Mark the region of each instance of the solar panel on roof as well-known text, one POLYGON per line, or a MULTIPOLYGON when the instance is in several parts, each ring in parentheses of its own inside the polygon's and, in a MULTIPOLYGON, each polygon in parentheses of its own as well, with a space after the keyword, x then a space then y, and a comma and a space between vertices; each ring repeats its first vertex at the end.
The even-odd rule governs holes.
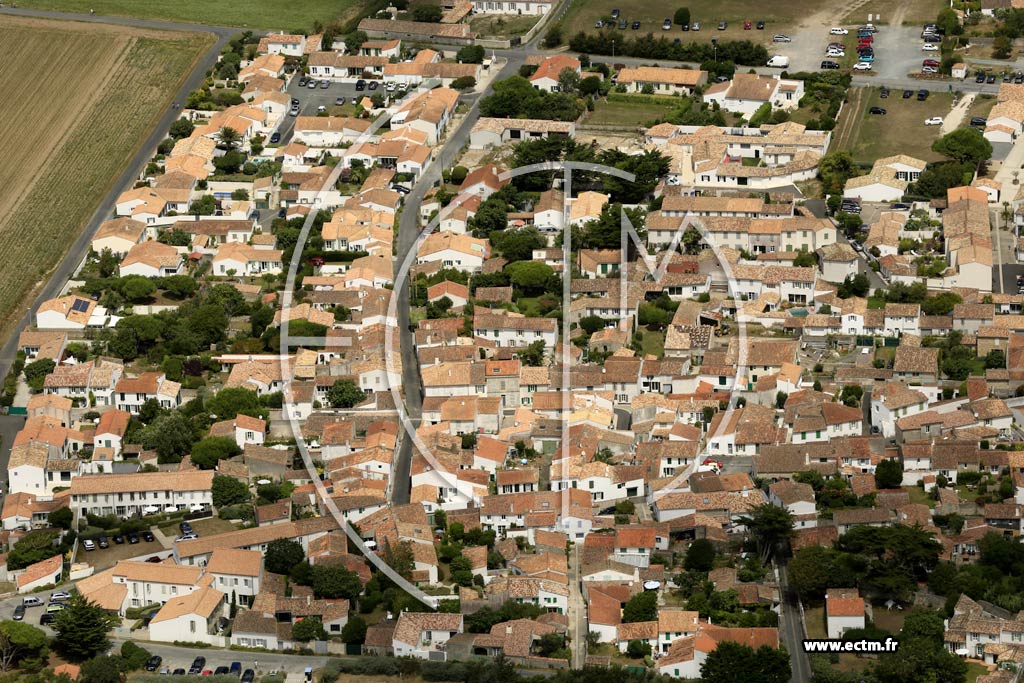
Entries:
POLYGON ((87 311, 89 307, 89 302, 85 300, 80 299, 76 299, 73 303, 72 307, 72 311, 83 312, 87 311))

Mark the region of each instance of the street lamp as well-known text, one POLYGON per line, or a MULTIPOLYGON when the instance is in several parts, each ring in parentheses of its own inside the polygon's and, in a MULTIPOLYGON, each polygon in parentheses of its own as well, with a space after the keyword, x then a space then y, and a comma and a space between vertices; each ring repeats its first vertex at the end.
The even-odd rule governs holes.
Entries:
POLYGON ((615 52, 615 41, 613 38, 611 42, 612 48, 612 57, 614 60, 615 52))
POLYGON ((714 54, 714 60, 717 64, 717 45, 718 39, 716 38, 712 38, 711 41, 713 46, 714 54))

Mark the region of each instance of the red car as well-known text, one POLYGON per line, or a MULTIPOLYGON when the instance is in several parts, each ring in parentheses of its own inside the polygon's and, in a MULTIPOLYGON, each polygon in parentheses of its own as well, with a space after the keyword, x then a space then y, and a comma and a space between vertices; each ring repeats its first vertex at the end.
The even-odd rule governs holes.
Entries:
POLYGON ((939 61, 932 59, 925 59, 922 63, 923 66, 930 67, 937 67, 940 65, 939 61))
POLYGON ((745 21, 744 24, 744 30, 751 30, 752 28, 752 23, 749 21, 745 21))
POLYGON ((858 38, 858 42, 867 43, 873 43, 874 38, 870 35, 866 36, 863 36, 858 38))

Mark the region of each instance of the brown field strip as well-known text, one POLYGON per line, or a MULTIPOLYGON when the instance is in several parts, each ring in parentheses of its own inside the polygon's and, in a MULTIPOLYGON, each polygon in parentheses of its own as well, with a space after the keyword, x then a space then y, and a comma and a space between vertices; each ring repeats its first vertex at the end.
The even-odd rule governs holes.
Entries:
POLYGON ((26 19, 7 16, 0 18, 0 79, 7 89, 0 101, 0 183, 0 314, 4 328, 23 310, 22 302, 62 258, 168 104, 172 95, 213 40, 212 35, 147 31, 106 25, 26 19))

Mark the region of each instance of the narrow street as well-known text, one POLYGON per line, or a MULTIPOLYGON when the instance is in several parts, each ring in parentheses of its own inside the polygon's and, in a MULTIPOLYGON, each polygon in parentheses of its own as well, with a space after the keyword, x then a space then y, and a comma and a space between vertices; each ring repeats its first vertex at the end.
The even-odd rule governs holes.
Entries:
POLYGON ((803 649, 804 630, 796 593, 789 588, 785 564, 780 562, 777 567, 781 605, 781 610, 779 627, 781 644, 785 647, 789 654, 792 668, 791 679, 792 683, 807 683, 813 679, 809 660, 803 649))
POLYGON ((580 544, 574 544, 569 556, 569 618, 571 639, 572 663, 573 668, 582 668, 585 663, 587 652, 586 638, 587 634, 587 622, 586 604, 582 594, 580 568, 580 544))

